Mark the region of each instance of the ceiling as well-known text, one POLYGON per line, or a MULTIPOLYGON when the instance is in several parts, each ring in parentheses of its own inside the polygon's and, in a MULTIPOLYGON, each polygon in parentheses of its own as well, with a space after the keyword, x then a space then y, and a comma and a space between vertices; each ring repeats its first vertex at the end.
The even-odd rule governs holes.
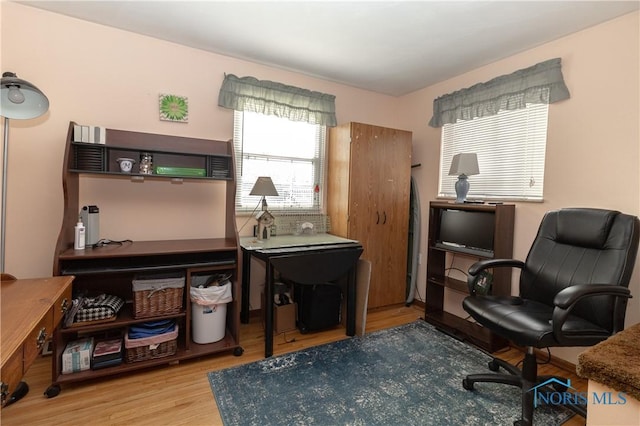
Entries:
POLYGON ((397 96, 411 92, 638 9, 640 1, 350 1, 110 1, 21 1, 16 2, 85 20, 177 43, 183 45, 296 72, 380 93, 397 96))

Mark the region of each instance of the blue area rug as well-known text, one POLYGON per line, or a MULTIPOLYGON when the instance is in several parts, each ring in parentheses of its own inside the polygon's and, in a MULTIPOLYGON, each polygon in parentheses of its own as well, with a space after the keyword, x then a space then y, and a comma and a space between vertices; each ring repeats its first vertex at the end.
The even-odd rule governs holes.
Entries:
MULTIPOLYGON (((475 348, 441 333, 422 320, 410 324, 299 351, 228 369, 207 373, 224 425, 498 425, 510 425, 520 417, 520 395, 518 389, 510 386, 478 383, 475 391, 465 391, 461 383, 466 374, 487 372, 487 362, 492 358, 475 348)), ((573 414, 562 407, 541 406, 536 409, 534 416, 535 425, 560 425, 573 414)))

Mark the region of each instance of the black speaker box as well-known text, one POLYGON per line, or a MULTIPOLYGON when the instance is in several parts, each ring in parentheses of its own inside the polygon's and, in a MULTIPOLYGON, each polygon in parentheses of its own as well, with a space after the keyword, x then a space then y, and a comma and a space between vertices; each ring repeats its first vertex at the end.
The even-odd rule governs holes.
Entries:
POLYGON ((340 286, 327 284, 321 284, 305 285, 296 283, 294 290, 294 298, 298 306, 298 317, 297 324, 301 333, 305 333, 311 331, 317 331, 334 327, 341 323, 342 292, 340 286))

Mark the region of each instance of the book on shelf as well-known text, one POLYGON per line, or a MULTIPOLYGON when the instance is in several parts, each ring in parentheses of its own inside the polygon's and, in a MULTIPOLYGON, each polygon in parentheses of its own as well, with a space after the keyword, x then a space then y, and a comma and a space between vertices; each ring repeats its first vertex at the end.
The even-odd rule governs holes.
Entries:
POLYGON ((121 356, 118 357, 113 359, 98 360, 94 360, 91 369, 95 370, 112 366, 120 365, 123 361, 121 356))
POLYGON ((88 370, 90 366, 91 355, 93 347, 93 337, 87 337, 81 339, 75 340, 68 343, 62 355, 62 373, 65 374, 88 370))
POLYGON ((93 351, 92 360, 92 368, 95 369, 113 365, 117 365, 122 362, 122 341, 121 337, 116 339, 111 339, 97 342, 93 351))
POLYGON ((100 357, 115 354, 122 353, 122 338, 116 338, 118 339, 113 339, 102 341, 97 342, 94 349, 93 354, 94 357, 100 357))

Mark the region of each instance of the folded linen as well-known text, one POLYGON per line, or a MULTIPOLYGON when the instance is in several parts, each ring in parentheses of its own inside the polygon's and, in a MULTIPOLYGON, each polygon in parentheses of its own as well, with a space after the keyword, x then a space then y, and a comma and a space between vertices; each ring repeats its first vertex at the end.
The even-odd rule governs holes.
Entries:
POLYGON ((161 320, 159 321, 148 322, 132 325, 129 327, 128 334, 129 339, 139 339, 163 334, 168 333, 173 331, 175 327, 175 320, 161 320))

